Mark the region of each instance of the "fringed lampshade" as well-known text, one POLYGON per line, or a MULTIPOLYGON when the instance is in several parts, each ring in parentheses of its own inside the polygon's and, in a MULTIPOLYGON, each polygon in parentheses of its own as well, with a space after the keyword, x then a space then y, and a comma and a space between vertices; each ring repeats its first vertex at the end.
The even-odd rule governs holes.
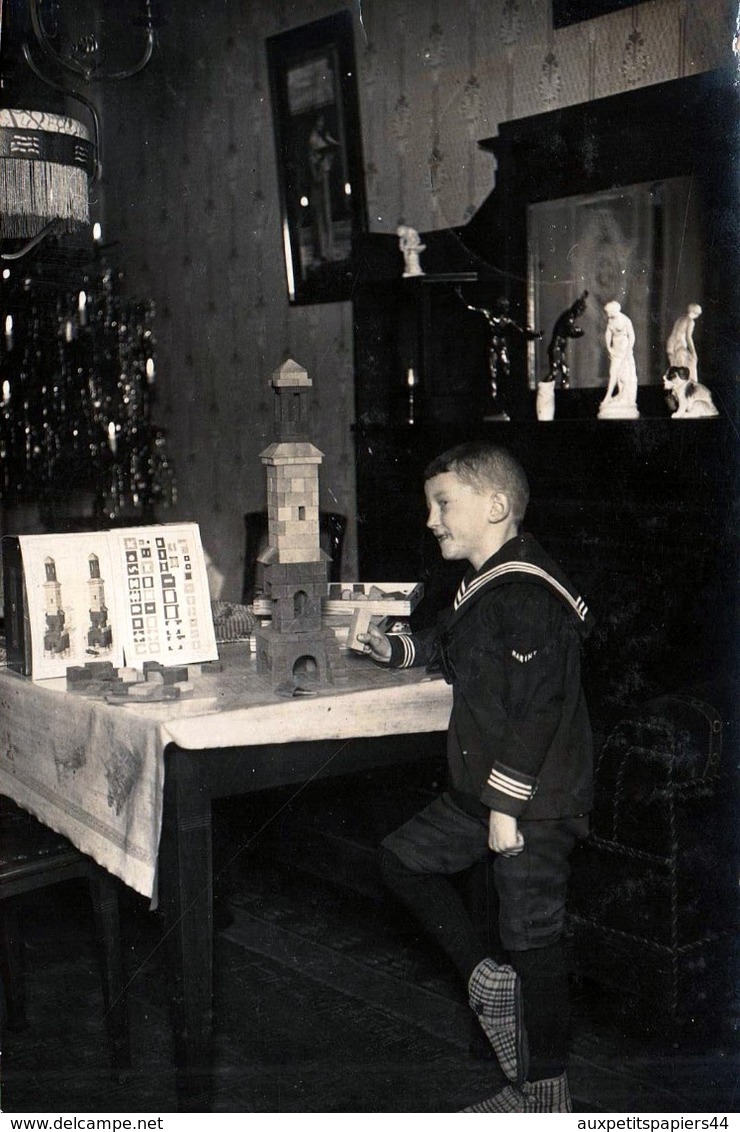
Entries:
POLYGON ((32 238, 56 220, 64 230, 73 231, 89 223, 89 181, 94 169, 94 150, 87 128, 76 119, 48 112, 0 108, 0 239, 32 238))

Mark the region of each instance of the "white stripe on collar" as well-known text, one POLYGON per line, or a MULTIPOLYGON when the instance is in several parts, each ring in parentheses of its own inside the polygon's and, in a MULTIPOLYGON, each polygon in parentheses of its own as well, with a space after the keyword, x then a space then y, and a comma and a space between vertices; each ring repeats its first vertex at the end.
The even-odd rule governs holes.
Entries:
POLYGON ((455 598, 453 606, 456 612, 469 598, 474 596, 483 586, 500 577, 513 572, 527 573, 540 578, 550 586, 569 603, 582 622, 586 619, 589 610, 581 597, 574 597, 566 588, 544 569, 531 563, 522 561, 511 561, 492 568, 472 580, 468 584, 462 583, 455 598))

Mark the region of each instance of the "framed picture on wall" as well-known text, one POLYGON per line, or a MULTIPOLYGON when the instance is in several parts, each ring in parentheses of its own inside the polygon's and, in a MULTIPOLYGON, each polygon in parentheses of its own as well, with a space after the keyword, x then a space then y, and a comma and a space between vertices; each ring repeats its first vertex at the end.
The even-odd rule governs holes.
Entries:
POLYGON ((290 303, 302 304, 348 300, 351 296, 353 277, 353 246, 356 235, 367 229, 367 220, 356 73, 352 12, 345 11, 268 38, 266 42, 274 127, 284 255, 290 303))

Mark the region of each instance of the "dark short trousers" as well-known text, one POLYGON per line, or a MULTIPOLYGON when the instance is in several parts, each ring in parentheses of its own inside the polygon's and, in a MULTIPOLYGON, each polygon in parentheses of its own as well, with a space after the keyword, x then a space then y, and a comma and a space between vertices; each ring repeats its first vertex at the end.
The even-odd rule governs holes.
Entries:
POLYGON ((488 845, 488 820, 470 815, 458 806, 448 793, 444 793, 384 840, 383 844, 412 872, 450 875, 458 873, 491 855, 494 861, 493 874, 499 906, 499 933, 502 946, 508 950, 526 950, 547 946, 558 941, 564 927, 567 887, 570 874, 569 858, 576 843, 588 835, 588 815, 534 821, 517 820, 524 840, 524 851, 512 857, 491 854, 488 845))

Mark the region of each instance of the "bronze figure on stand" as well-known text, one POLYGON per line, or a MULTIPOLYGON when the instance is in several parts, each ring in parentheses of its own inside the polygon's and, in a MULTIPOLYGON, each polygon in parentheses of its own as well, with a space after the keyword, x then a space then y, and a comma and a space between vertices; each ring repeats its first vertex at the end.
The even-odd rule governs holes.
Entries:
POLYGON ((586 289, 572 305, 559 316, 554 325, 552 335, 547 352, 549 365, 548 374, 544 381, 559 383, 561 389, 568 389, 570 373, 566 358, 568 340, 582 337, 584 333, 583 329, 577 325, 577 319, 582 316, 586 308, 586 300, 589 293, 586 289))
POLYGON ((492 309, 476 306, 468 303, 459 287, 455 291, 469 310, 483 314, 487 321, 491 331, 491 335, 488 353, 490 406, 490 410, 485 414, 484 419, 509 420, 511 369, 509 351, 509 339, 512 333, 520 335, 528 341, 536 340, 542 337, 542 332, 520 326, 509 315, 509 300, 502 296, 495 300, 492 309))

